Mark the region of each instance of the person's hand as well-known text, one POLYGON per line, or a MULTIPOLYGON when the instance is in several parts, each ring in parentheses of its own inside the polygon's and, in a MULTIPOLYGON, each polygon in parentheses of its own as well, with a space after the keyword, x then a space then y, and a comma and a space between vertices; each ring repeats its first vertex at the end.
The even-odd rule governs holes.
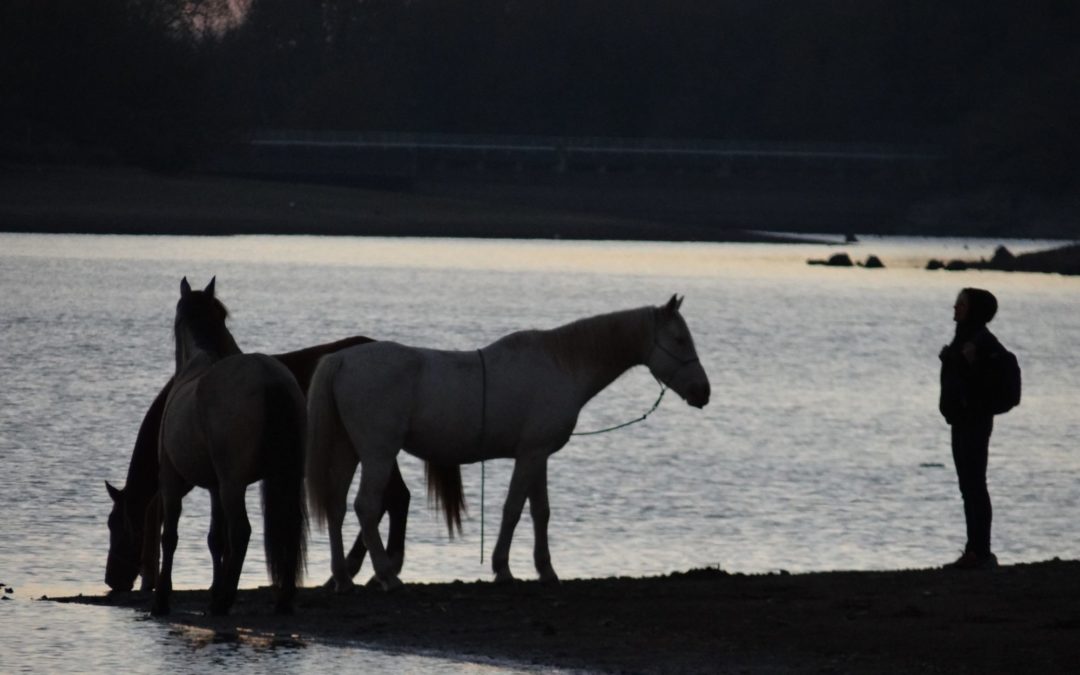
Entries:
POLYGON ((963 345, 962 352, 965 358, 969 364, 974 363, 976 356, 977 351, 975 344, 971 342, 968 342, 963 345))

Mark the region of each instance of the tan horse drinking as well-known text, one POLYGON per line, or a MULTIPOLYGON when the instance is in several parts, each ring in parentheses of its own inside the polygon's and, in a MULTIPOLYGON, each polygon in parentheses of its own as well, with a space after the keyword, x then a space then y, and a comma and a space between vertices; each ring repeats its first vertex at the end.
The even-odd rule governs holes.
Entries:
POLYGON ((513 580, 508 561, 512 536, 528 497, 535 534, 534 563, 542 581, 557 581, 546 538, 549 519, 546 460, 569 441, 582 406, 629 368, 643 364, 660 381, 698 409, 708 404, 711 386, 696 353, 693 338, 679 311, 682 300, 673 295, 666 305, 617 312, 583 319, 551 330, 516 332, 476 351, 441 351, 380 342, 347 349, 322 358, 308 392, 309 424, 306 469, 311 510, 318 523, 329 523, 332 574, 339 591, 353 586, 345 560, 341 531, 346 508, 347 492, 359 462, 361 469, 360 490, 355 505, 378 581, 388 590, 401 584, 376 528, 383 494, 401 448, 429 463, 429 486, 442 500, 448 524, 460 522, 460 465, 495 458, 514 458, 514 467, 492 562, 497 582, 513 580))
POLYGON ((267 569, 277 593, 275 611, 290 613, 295 589, 301 579, 305 558, 307 519, 303 480, 304 396, 295 378, 281 362, 262 354, 241 354, 225 325, 227 310, 214 296, 214 280, 202 291, 192 291, 185 277, 175 318, 176 372, 163 412, 159 443, 159 487, 163 508, 162 564, 152 607, 153 614, 167 614, 172 586, 171 578, 182 499, 195 485, 210 491, 212 515, 208 542, 213 562, 211 609, 213 614, 227 614, 234 601, 251 530, 246 511, 245 494, 248 485, 261 480, 267 569))

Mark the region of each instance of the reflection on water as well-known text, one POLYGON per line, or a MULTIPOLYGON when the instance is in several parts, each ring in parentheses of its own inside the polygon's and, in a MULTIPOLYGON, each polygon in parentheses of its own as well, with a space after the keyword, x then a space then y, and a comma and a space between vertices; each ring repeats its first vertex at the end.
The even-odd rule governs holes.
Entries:
MULTIPOLYGON (((995 510, 995 547, 1003 563, 1080 556, 1080 461, 1073 446, 1080 433, 1080 356, 1073 344, 1080 327, 1076 303, 1080 279, 1048 275, 924 272, 925 259, 990 256, 997 242, 868 239, 843 248, 857 261, 875 253, 888 267, 883 270, 808 267, 804 261, 832 252, 822 245, 752 245, 247 237, 212 238, 0 235, 0 582, 16 586, 15 600, 0 601, 0 672, 173 672, 176 663, 232 671, 366 669, 439 669, 447 662, 316 645, 268 644, 253 635, 217 636, 178 634, 123 610, 30 602, 31 596, 102 592, 107 539, 105 479, 121 485, 140 419, 173 367, 171 324, 181 275, 203 285, 215 273, 236 340, 248 351, 283 351, 354 334, 442 348, 473 349, 515 329, 554 326, 583 316, 663 301, 677 291, 714 390, 711 405, 698 412, 671 395, 647 421, 628 432, 576 438, 549 463, 552 562, 562 578, 650 574, 717 565, 732 571, 921 568, 952 559, 963 540, 963 519, 944 425, 936 411, 938 349, 952 336, 951 303, 961 285, 992 287, 1002 303, 994 331, 1018 354, 1024 369, 1024 402, 997 423, 991 445, 990 478, 995 510)), ((490 578, 479 547, 480 509, 493 529, 510 478, 509 462, 488 462, 482 502, 479 465, 463 469, 469 513, 464 537, 452 542, 423 498, 423 466, 406 456, 401 469, 413 493, 404 582, 490 578)), ((631 371, 585 407, 578 428, 595 430, 640 416, 655 399, 656 386, 643 368, 631 371)), ((205 539, 210 504, 198 489, 185 500, 174 579, 180 587, 206 587, 211 577, 205 539)), ((257 489, 247 503, 254 531, 241 585, 266 584, 257 489)), ((533 577, 530 524, 520 523, 510 563, 518 576, 533 577)), ((317 531, 310 542, 309 583, 320 583, 330 571, 326 535, 317 531)), ((1014 253, 1042 246, 1042 242, 1008 242, 1014 253)), ((344 536, 356 535, 351 517, 344 536)))
MULTIPOLYGON (((463 661, 450 655, 406 653, 365 648, 359 643, 344 645, 309 643, 296 638, 269 637, 246 631, 215 631, 190 627, 170 626, 136 614, 126 609, 19 599, 0 603, 0 672, 13 675, 17 673, 88 673, 144 675, 163 675, 181 672, 209 672, 233 674, 276 672, 305 673, 392 671, 420 675, 435 675, 450 671, 483 675, 487 673, 536 673, 542 669, 527 668, 498 661, 463 661)), ((558 672, 549 668, 542 672, 558 672)))

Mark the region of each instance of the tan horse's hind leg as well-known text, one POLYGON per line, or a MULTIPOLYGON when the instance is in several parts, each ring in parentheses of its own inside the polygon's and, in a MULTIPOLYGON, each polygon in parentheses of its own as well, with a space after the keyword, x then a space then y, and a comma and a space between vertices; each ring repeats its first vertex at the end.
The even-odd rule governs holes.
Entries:
POLYGON ((224 615, 228 613, 235 599, 241 573, 250 537, 251 529, 246 510, 245 497, 246 485, 224 484, 218 487, 218 495, 225 532, 224 533, 225 548, 221 566, 220 582, 212 589, 211 602, 211 614, 216 615, 224 615))
POLYGON ((174 556, 178 541, 178 524, 182 508, 180 498, 173 499, 163 499, 164 522, 161 540, 162 548, 162 559, 161 570, 158 577, 151 608, 151 613, 156 616, 168 615, 171 610, 169 602, 172 589, 171 577, 174 556))
POLYGON ((227 529, 222 509, 219 491, 216 487, 209 489, 211 504, 211 516, 210 527, 206 542, 212 558, 212 574, 211 597, 215 597, 219 593, 223 579, 222 568, 227 547, 227 529))
POLYGON ((178 523, 181 515, 183 498, 191 488, 179 475, 168 458, 163 457, 160 469, 160 487, 163 516, 163 530, 161 538, 162 552, 162 563, 151 607, 151 613, 156 616, 165 615, 170 612, 169 602, 172 589, 171 578, 174 556, 178 541, 178 523))

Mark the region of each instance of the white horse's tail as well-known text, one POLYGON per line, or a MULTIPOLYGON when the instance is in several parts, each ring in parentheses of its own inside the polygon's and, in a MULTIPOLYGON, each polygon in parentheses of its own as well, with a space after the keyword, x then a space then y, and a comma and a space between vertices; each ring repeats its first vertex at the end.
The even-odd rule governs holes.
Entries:
POLYGON ((346 435, 333 394, 333 383, 342 361, 340 354, 330 354, 321 359, 312 377, 308 391, 308 415, 305 471, 310 515, 319 528, 325 528, 329 511, 335 499, 335 487, 339 478, 334 475, 335 455, 346 435))
POLYGON ((466 509, 460 466, 455 464, 446 464, 442 465, 429 462, 425 462, 425 473, 427 481, 428 497, 435 503, 436 508, 442 508, 447 526, 449 536, 452 540, 456 532, 460 535, 462 531, 462 514, 466 509))

